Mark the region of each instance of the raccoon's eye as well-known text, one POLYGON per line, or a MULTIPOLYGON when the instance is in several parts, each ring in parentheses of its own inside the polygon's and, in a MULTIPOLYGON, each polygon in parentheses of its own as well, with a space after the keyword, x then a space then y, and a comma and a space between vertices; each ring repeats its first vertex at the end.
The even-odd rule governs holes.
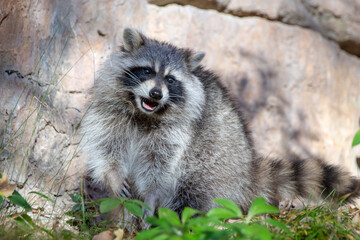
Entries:
POLYGON ((151 74, 154 72, 149 68, 144 68, 143 70, 145 74, 151 74))
POLYGON ((171 76, 166 76, 165 78, 167 82, 171 84, 175 82, 175 78, 171 76))

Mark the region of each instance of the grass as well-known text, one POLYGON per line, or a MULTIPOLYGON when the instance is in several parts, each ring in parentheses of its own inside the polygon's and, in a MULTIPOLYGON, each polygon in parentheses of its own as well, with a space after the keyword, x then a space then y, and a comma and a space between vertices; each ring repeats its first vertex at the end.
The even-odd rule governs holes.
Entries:
MULTIPOLYGON (((360 239, 360 228, 359 221, 352 221, 358 219, 359 213, 356 208, 348 208, 334 209, 328 206, 318 206, 316 207, 307 207, 303 209, 295 211, 294 210, 285 212, 281 215, 280 220, 289 226, 290 231, 294 233, 294 239, 360 239)), ((273 239, 281 239, 282 235, 278 233, 274 232, 273 239)))

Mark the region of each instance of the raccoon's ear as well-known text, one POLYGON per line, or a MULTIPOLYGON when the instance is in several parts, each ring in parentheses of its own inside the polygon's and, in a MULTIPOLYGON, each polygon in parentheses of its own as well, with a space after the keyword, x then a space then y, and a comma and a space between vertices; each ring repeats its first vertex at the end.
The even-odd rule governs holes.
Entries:
POLYGON ((126 28, 123 33, 123 39, 124 49, 129 52, 130 52, 137 49, 142 45, 144 44, 144 40, 142 34, 139 33, 139 32, 132 28, 126 28))
POLYGON ((202 60, 205 56, 205 53, 203 52, 195 52, 197 53, 193 53, 188 57, 187 62, 188 68, 189 66, 190 71, 192 71, 197 67, 199 66, 202 60))

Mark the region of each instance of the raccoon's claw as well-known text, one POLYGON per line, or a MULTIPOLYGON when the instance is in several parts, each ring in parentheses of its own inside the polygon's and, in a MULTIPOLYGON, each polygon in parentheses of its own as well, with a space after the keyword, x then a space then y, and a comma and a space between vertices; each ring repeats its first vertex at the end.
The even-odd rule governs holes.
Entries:
POLYGON ((123 187, 120 192, 120 196, 123 197, 127 198, 132 199, 131 189, 127 181, 125 180, 123 184, 123 187))

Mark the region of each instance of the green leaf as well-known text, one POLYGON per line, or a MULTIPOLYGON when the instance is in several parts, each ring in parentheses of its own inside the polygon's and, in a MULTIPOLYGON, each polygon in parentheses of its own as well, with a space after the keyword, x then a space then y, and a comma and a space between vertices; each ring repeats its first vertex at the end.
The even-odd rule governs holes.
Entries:
POLYGON ((287 226, 283 223, 274 219, 265 219, 264 222, 268 223, 276 227, 277 227, 285 232, 289 234, 293 234, 292 233, 287 226))
POLYGON ((55 201, 47 196, 39 192, 38 192, 33 191, 28 193, 31 193, 36 194, 40 196, 53 203, 55 203, 55 201))
POLYGON ((199 234, 194 234, 192 231, 191 233, 189 232, 187 233, 185 233, 182 239, 191 240, 203 240, 201 239, 199 234))
POLYGON ((229 228, 231 228, 233 232, 240 233, 240 235, 243 235, 243 229, 248 227, 249 225, 242 222, 236 222, 229 224, 229 228))
POLYGON ((261 197, 258 197, 254 199, 252 205, 250 206, 246 220, 246 223, 249 223, 252 218, 257 215, 271 213, 278 213, 280 212, 279 209, 273 206, 268 205, 265 200, 265 199, 261 197))
POLYGON ((73 202, 77 203, 81 203, 81 195, 78 193, 74 194, 76 195, 70 194, 69 194, 73 202))
POLYGON ((110 198, 103 198, 100 204, 100 211, 101 213, 105 213, 117 208, 121 203, 122 202, 118 199, 110 198))
POLYGON ((224 224, 223 222, 216 218, 204 217, 196 217, 198 218, 193 218, 189 219, 188 224, 189 228, 193 230, 193 232, 203 233, 206 232, 213 231, 214 229, 213 225, 214 226, 223 226, 224 224))
POLYGON ((10 201, 11 202, 16 205, 24 208, 24 209, 29 211, 32 210, 32 209, 28 202, 15 190, 12 196, 9 196, 8 198, 10 201))
POLYGON ((182 213, 181 219, 182 221, 182 223, 186 223, 188 220, 190 218, 196 214, 200 213, 200 211, 187 207, 185 207, 182 213))
POLYGON ((81 210, 81 205, 79 204, 77 204, 73 206, 72 211, 77 211, 81 210))
POLYGON ((23 214, 19 216, 14 219, 15 222, 21 227, 25 229, 30 230, 34 229, 36 226, 33 222, 31 218, 31 217, 26 214, 23 214))
POLYGON ((173 236, 169 238, 168 234, 162 234, 152 239, 153 240, 178 240, 179 238, 173 236))
POLYGON ((0 196, 0 206, 3 202, 4 201, 2 196, 0 196))
POLYGON ((144 240, 153 239, 157 236, 161 234, 163 231, 162 229, 158 228, 152 228, 154 229, 145 230, 137 234, 136 238, 134 239, 139 240, 144 240))
POLYGON ((130 212, 134 215, 138 217, 142 217, 143 216, 143 212, 141 207, 137 204, 132 201, 125 201, 124 203, 124 207, 130 212))
POLYGON ((148 205, 143 202, 139 200, 133 199, 129 199, 131 200, 125 200, 127 201, 135 203, 146 209, 150 211, 152 211, 152 210, 148 205))
POLYGON ((158 213, 159 219, 163 219, 168 221, 172 226, 180 225, 180 220, 177 214, 177 213, 174 212, 167 208, 159 208, 158 213))
POLYGON ((255 224, 253 225, 249 225, 243 228, 242 231, 244 234, 250 237, 250 239, 269 240, 271 240, 271 234, 269 230, 266 227, 259 224, 255 224))
POLYGON ((156 226, 169 227, 169 223, 168 221, 164 219, 160 219, 154 216, 149 216, 151 217, 147 217, 145 220, 153 226, 156 226))
POLYGON ((207 214, 208 217, 214 217, 220 219, 226 219, 237 218, 237 214, 233 212, 233 211, 226 208, 214 208, 210 210, 209 211, 207 214))
POLYGON ((237 204, 236 205, 233 201, 226 199, 214 199, 214 203, 215 202, 220 205, 234 212, 237 217, 240 218, 243 216, 241 211, 237 204))
POLYGON ((358 130, 353 139, 352 146, 353 147, 360 144, 360 130, 358 130))
MULTIPOLYGON (((38 226, 36 227, 40 229, 43 231, 53 238, 54 239, 55 239, 55 235, 51 233, 52 232, 42 227, 38 226)), ((66 238, 61 238, 64 239, 66 238)))

